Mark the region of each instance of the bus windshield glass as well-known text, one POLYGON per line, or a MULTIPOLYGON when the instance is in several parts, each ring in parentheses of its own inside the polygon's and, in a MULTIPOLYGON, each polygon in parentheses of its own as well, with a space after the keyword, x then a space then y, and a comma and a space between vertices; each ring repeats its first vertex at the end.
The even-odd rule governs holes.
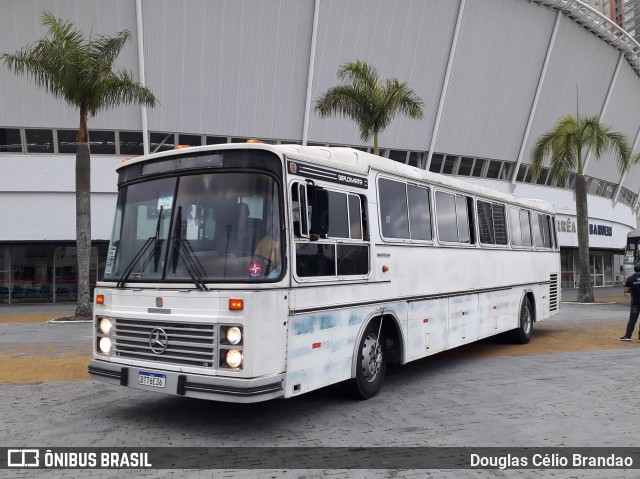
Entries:
POLYGON ((117 281, 119 285, 130 281, 149 282, 192 282, 200 287, 206 282, 248 282, 274 280, 282 275, 282 238, 280 194, 278 184, 272 176, 256 172, 233 172, 217 171, 213 173, 188 174, 131 184, 120 190, 112 238, 107 258, 104 281, 117 281))

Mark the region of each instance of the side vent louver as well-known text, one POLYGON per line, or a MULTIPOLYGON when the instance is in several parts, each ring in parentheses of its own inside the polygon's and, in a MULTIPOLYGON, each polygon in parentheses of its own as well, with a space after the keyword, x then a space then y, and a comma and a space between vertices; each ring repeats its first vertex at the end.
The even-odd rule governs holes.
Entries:
POLYGON ((549 308, 550 312, 557 311, 559 306, 559 297, 558 278, 558 274, 551 274, 550 277, 549 302, 549 308))

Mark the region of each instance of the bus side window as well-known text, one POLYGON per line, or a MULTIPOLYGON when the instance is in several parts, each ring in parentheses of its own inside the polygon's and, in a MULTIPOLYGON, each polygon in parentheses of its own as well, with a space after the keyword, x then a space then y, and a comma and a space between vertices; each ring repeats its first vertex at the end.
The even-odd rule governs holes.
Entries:
POLYGON ((506 228, 505 205, 478 200, 477 205, 478 222, 479 226, 480 243, 484 244, 501 245, 508 245, 508 240, 506 228))
POLYGON ((508 245, 508 239, 506 219, 506 207, 503 205, 493 204, 493 216, 495 235, 496 244, 501 245, 508 245))
POLYGON ((407 202, 406 184, 403 182, 395 181, 384 178, 380 178, 378 182, 381 234, 384 238, 401 239, 409 239, 409 216, 407 202))
POLYGON ((309 218, 308 213, 307 190, 306 185, 298 183, 293 183, 292 188, 292 210, 293 214, 292 219, 293 232, 296 237, 309 237, 309 233, 308 222, 309 218))
POLYGON ((530 222, 530 212, 525 210, 520 210, 520 221, 522 237, 522 246, 528 247, 532 247, 532 236, 530 222))
POLYGON ((348 213, 349 221, 350 239, 363 239, 363 224, 362 217, 361 202, 359 197, 355 195, 349 194, 348 197, 348 213))
POLYGON ((534 221, 535 241, 536 247, 551 248, 552 244, 549 221, 549 216, 544 214, 536 214, 537 218, 537 221, 534 221))
POLYGON ((300 213, 299 190, 299 184, 293 182, 291 189, 291 201, 292 215, 291 219, 292 223, 292 229, 295 237, 301 237, 300 213))
POLYGON ((473 201, 471 197, 467 197, 460 195, 456 195, 456 211, 458 218, 458 225, 459 239, 461 243, 475 244, 475 229, 473 207, 473 201))
POLYGON ((519 247, 523 245, 521 226, 520 221, 519 210, 515 208, 509 208, 509 219, 511 238, 511 245, 519 247))
POLYGON ((438 225, 438 232, 440 240, 446 242, 456 242, 466 244, 473 244, 475 243, 472 198, 466 196, 438 191, 436 191, 436 221, 438 225))
POLYGON ((420 187, 413 185, 407 185, 407 195, 409 210, 409 216, 410 236, 412 240, 428 241, 432 240, 430 193, 428 188, 420 187))

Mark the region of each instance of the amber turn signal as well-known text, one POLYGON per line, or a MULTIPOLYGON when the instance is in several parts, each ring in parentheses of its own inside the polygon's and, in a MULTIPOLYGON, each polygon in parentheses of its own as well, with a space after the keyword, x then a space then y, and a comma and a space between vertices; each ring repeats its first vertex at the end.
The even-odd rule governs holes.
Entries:
POLYGON ((243 299, 236 299, 233 298, 229 299, 229 310, 234 311, 239 311, 243 310, 243 299))
POLYGON ((98 304, 103 305, 104 303, 104 295, 100 294, 97 294, 95 300, 97 305, 98 304))

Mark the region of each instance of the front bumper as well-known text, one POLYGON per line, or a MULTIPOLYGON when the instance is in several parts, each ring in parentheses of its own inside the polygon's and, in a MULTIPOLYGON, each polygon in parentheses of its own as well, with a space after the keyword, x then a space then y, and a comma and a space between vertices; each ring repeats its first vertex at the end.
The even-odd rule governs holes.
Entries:
POLYGON ((94 359, 89 364, 88 371, 92 379, 148 391, 227 402, 246 403, 254 403, 284 396, 284 374, 280 374, 266 377, 246 379, 189 374, 150 368, 141 368, 116 364, 94 359), (139 372, 162 374, 166 376, 165 387, 161 388, 139 384, 138 378, 139 372))

